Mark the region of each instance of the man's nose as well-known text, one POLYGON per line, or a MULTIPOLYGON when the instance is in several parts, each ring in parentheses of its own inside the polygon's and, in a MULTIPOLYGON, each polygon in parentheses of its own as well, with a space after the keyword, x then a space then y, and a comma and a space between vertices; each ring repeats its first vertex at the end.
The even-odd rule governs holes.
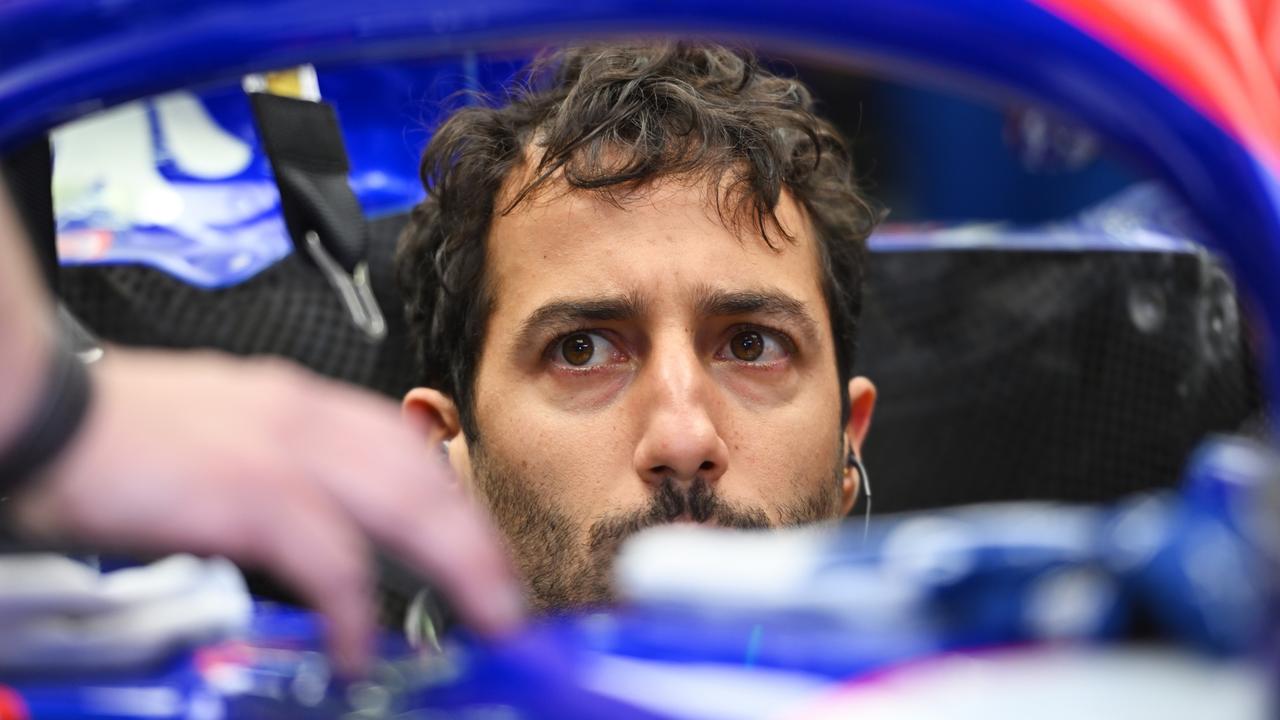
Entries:
POLYGON ((667 476, 677 482, 690 483, 698 476, 710 484, 717 481, 728 468, 728 448, 715 421, 713 404, 716 400, 713 381, 694 353, 690 352, 676 354, 670 353, 649 363, 640 389, 645 400, 641 408, 645 415, 645 431, 636 449, 636 471, 647 482, 658 486, 667 476))

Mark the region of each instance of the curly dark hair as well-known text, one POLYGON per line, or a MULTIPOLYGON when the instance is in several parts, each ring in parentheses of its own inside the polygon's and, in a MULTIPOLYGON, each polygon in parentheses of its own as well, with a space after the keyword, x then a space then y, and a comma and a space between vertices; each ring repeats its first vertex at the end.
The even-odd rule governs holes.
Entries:
POLYGON ((398 247, 396 265, 414 350, 421 365, 421 383, 451 395, 459 407, 462 429, 469 438, 476 438, 472 387, 495 291, 485 274, 486 240, 494 213, 506 213, 552 182, 598 194, 619 205, 660 177, 692 177, 707 183, 722 222, 752 222, 770 246, 794 241, 779 224, 774 212, 784 187, 804 209, 818 239, 825 293, 836 350, 844 413, 848 412, 847 380, 852 377, 866 253, 865 241, 880 215, 855 184, 851 157, 843 138, 831 124, 815 115, 811 93, 799 81, 770 73, 751 54, 716 45, 677 43, 578 45, 537 59, 504 105, 480 104, 458 110, 434 133, 419 167, 427 196, 413 211, 398 247), (504 192, 504 182, 530 157, 538 158, 527 185, 504 192))

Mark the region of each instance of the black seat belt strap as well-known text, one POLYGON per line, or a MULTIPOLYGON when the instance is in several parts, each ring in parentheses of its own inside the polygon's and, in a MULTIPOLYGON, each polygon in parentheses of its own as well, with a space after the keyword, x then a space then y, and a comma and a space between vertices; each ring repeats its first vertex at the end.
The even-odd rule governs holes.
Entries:
POLYGON ((355 324, 372 339, 381 340, 386 334, 385 320, 371 289, 367 259, 368 243, 367 225, 358 201, 348 182, 349 163, 335 110, 326 103, 252 91, 249 96, 264 149, 272 165, 280 195, 285 222, 296 249, 322 272, 338 293, 355 324))

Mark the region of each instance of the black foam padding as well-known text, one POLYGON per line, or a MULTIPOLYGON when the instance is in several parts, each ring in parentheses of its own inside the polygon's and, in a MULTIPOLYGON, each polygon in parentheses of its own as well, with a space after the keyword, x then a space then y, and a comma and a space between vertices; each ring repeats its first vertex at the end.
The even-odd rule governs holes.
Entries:
POLYGON ((875 479, 873 510, 887 512, 987 501, 1036 499, 1102 503, 1138 491, 1175 486, 1189 454, 1209 432, 1241 430, 1260 416, 1260 392, 1247 330, 1232 283, 1217 262, 1203 253, 1105 252, 960 251, 872 253, 857 372, 874 380, 880 395, 863 458, 875 479))
MULTIPOLYGON (((62 268, 61 275, 66 305, 91 331, 106 341, 128 345, 173 348, 214 348, 240 355, 273 355, 292 359, 322 374, 376 390, 398 400, 414 382, 416 364, 408 351, 402 305, 391 301, 396 291, 379 290, 378 297, 389 299, 383 307, 388 333, 381 342, 372 341, 352 323, 345 308, 325 279, 293 253, 242 284, 219 290, 203 290, 150 267, 136 265, 70 266, 62 268)), ((381 278, 391 264, 396 240, 406 216, 391 216, 368 224, 370 274, 381 278)))

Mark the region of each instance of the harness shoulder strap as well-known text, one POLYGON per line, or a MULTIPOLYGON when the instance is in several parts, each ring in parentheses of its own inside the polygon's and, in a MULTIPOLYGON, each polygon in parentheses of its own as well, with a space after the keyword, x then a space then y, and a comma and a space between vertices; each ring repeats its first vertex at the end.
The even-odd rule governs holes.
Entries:
POLYGON ((386 335, 386 321, 371 288, 368 261, 368 228, 359 203, 348 182, 349 165, 335 110, 327 103, 252 91, 249 96, 264 149, 271 163, 280 195, 285 222, 299 255, 309 259, 325 276, 340 296, 354 323, 373 340, 380 340, 386 335))

